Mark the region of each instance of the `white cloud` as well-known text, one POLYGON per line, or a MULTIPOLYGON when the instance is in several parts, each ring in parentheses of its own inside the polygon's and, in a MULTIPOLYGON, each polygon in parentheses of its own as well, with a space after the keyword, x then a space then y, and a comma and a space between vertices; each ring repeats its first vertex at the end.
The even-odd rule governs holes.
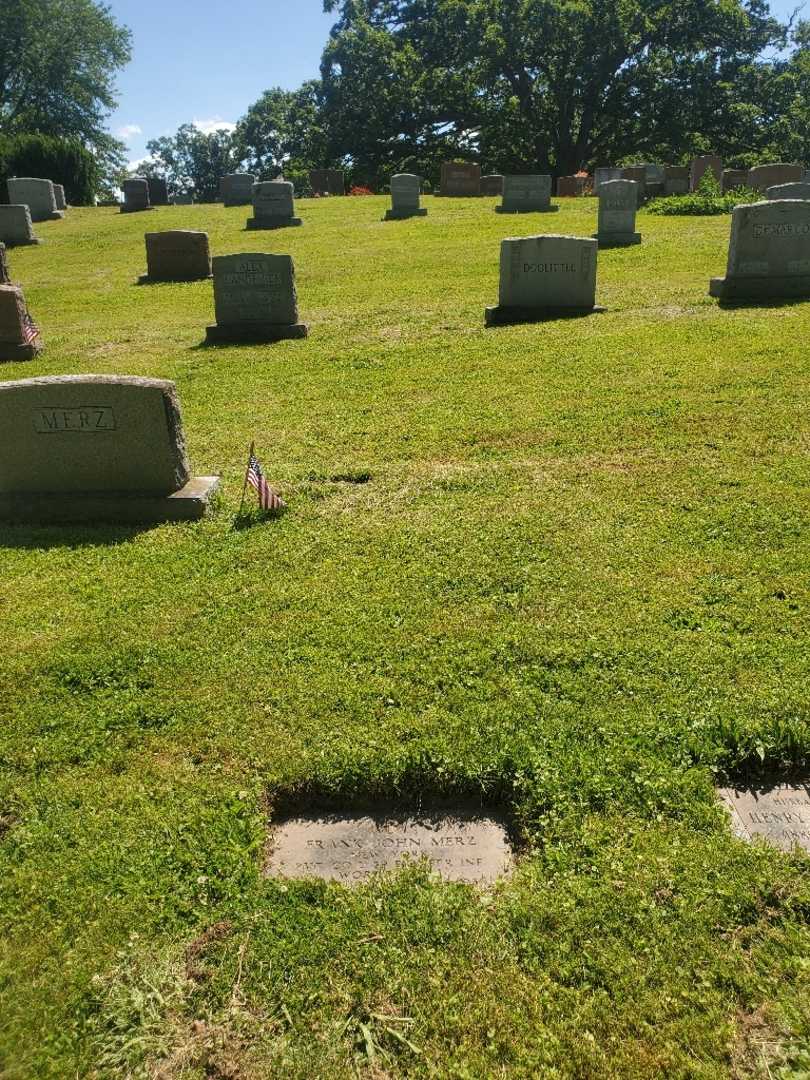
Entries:
POLYGON ((127 172, 131 174, 137 174, 139 169, 144 165, 154 162, 155 159, 150 155, 138 159, 130 160, 127 164, 127 172))
POLYGON ((136 124, 127 124, 129 125, 124 125, 117 129, 116 136, 121 139, 128 140, 133 136, 142 134, 142 128, 136 124))
POLYGON ((226 121, 218 117, 201 120, 195 118, 192 122, 194 126, 204 134, 210 134, 218 130, 225 130, 230 132, 234 130, 236 126, 235 122, 226 121))

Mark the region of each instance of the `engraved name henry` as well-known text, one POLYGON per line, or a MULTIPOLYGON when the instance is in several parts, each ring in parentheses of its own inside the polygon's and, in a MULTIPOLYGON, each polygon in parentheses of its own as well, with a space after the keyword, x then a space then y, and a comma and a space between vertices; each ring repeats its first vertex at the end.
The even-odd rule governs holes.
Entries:
POLYGON ((33 426, 37 433, 44 434, 65 432, 88 433, 106 432, 116 430, 116 421, 112 406, 83 406, 66 408, 41 408, 33 411, 33 426))

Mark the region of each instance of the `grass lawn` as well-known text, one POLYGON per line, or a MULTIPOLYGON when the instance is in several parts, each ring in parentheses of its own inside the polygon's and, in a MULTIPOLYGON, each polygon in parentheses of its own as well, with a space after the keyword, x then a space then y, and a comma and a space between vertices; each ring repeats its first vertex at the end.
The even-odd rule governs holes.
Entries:
POLYGON ((74 208, 64 221, 35 226, 45 244, 9 253, 47 347, 36 362, 2 365, 2 379, 84 372, 168 377, 178 384, 193 470, 224 478, 220 508, 204 523, 150 528, 0 526, 0 916, 5 944, 0 961, 0 1075, 5 1080, 84 1077, 235 1078, 807 1078, 810 1074, 810 859, 736 841, 714 798, 714 783, 758 768, 807 767, 810 750, 808 395, 810 302, 723 311, 707 294, 709 277, 724 273, 731 218, 637 218, 643 245, 599 254, 597 298, 609 311, 589 318, 484 330, 483 307, 497 302, 499 238, 548 231, 590 236, 596 229, 596 200, 565 200, 558 215, 497 216, 494 200, 425 199, 428 218, 382 224, 386 198, 297 200, 302 229, 244 232, 249 208, 169 207, 144 215, 74 208), (402 799, 434 794, 502 804, 512 813, 523 844, 514 876, 488 891, 436 883, 419 865, 359 888, 260 877, 267 813, 295 798, 402 799), (215 254, 261 250, 293 254, 306 341, 200 349, 214 307, 211 282, 136 286, 145 269, 144 230, 205 228, 215 254), (233 529, 250 439, 290 506, 282 518, 233 529))

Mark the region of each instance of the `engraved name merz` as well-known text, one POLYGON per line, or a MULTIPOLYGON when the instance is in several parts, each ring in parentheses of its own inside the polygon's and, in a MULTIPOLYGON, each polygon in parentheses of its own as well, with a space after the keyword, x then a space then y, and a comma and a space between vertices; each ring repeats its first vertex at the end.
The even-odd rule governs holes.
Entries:
POLYGON ((81 406, 67 408, 57 407, 41 408, 34 411, 33 416, 34 429, 38 433, 75 432, 80 433, 93 433, 116 430, 116 421, 112 406, 81 406))

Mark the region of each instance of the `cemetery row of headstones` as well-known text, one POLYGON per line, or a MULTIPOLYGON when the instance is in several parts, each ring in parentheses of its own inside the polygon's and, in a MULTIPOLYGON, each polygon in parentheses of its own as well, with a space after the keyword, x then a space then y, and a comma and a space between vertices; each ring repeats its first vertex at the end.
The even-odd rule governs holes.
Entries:
POLYGON ((42 178, 10 178, 6 182, 9 199, 9 204, 0 204, 0 242, 10 247, 37 244, 41 242, 34 236, 33 223, 38 222, 64 219, 66 206, 63 186, 42 178))

